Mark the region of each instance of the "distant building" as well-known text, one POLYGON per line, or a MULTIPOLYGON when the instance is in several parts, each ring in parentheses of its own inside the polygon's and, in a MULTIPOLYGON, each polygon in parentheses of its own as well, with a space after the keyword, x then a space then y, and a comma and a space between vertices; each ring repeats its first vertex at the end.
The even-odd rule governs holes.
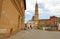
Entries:
POLYGON ((59 31, 60 29, 60 18, 58 18, 58 24, 57 22, 58 28, 59 31))
POLYGON ((58 23, 58 30, 60 30, 60 23, 58 23))
POLYGON ((44 30, 44 26, 47 30, 47 28, 56 29, 57 31, 57 26, 58 28, 57 23, 58 21, 59 23, 58 19, 59 21, 58 17, 52 16, 51 15, 50 19, 38 19, 39 14, 38 13, 38 4, 36 2, 35 9, 35 14, 32 18, 32 21, 34 21, 34 27, 38 27, 39 26, 43 28, 44 30))
POLYGON ((30 20, 28 22, 27 20, 26 26, 30 28, 31 27, 29 26, 34 27, 34 21, 30 20))

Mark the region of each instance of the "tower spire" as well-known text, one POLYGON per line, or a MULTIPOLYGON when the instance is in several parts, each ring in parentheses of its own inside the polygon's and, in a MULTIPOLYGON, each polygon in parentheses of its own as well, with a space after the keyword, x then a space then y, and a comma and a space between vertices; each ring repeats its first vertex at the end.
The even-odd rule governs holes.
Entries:
POLYGON ((36 6, 38 6, 37 1, 36 2, 36 6))
POLYGON ((38 3, 36 1, 35 10, 35 17, 37 21, 38 19, 38 3))
POLYGON ((35 10, 36 13, 34 14, 38 14, 38 5, 36 1, 35 10))

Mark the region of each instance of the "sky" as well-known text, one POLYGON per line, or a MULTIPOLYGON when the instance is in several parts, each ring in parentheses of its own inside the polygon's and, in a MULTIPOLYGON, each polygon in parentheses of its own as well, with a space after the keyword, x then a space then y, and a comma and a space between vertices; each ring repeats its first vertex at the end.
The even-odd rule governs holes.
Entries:
POLYGON ((38 3, 38 7, 39 11, 38 10, 39 15, 39 19, 49 19, 50 16, 55 16, 60 17, 60 0, 26 0, 26 4, 25 17, 25 22, 28 22, 26 21, 31 20, 35 13, 35 7, 36 1, 38 3))

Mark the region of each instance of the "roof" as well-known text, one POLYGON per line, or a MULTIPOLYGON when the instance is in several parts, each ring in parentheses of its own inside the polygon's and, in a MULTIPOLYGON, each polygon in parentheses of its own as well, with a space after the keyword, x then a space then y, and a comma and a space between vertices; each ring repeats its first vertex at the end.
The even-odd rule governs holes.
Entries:
POLYGON ((25 11, 26 9, 26 0, 22 0, 24 1, 25 11))
POLYGON ((60 17, 57 18, 60 19, 60 17))
POLYGON ((48 21, 50 19, 41 19, 38 21, 48 21))

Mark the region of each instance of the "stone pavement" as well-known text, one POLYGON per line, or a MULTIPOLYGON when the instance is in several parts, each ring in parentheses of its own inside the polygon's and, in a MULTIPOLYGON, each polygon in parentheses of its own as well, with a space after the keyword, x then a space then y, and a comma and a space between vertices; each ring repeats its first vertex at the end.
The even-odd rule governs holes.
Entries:
POLYGON ((60 32, 51 31, 47 31, 37 30, 32 29, 34 30, 23 30, 14 35, 7 39, 60 39, 60 32))

